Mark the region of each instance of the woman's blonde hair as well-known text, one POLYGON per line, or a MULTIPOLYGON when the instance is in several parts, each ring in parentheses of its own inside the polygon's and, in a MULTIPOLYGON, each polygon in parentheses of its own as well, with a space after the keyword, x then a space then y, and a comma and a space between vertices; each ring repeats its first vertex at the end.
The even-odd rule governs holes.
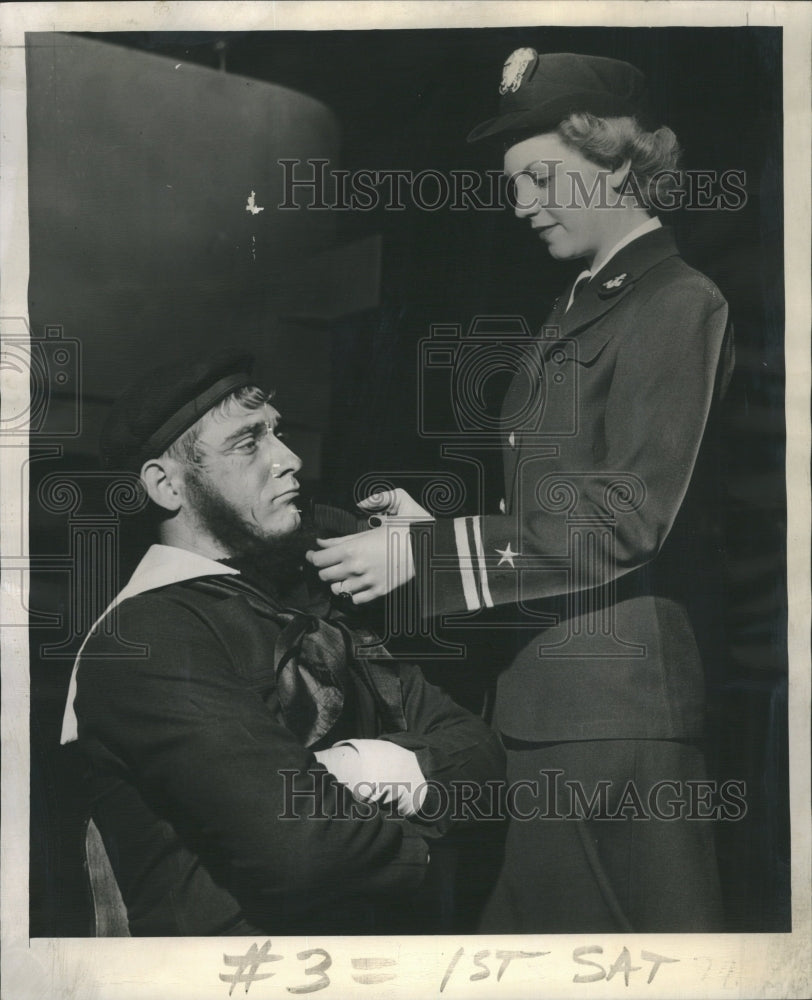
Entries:
POLYGON ((631 163, 630 171, 634 176, 647 207, 662 201, 664 196, 670 195, 680 187, 680 179, 677 173, 681 155, 681 149, 675 134, 669 127, 662 126, 651 132, 645 131, 634 117, 601 118, 586 112, 575 112, 560 123, 556 131, 564 143, 581 153, 585 158, 606 169, 614 170, 627 160, 631 163))

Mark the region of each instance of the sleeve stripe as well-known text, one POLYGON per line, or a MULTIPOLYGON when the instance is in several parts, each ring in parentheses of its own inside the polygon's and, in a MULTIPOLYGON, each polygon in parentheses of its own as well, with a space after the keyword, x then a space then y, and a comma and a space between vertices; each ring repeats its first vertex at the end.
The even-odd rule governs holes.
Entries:
POLYGON ((469 550, 472 554, 471 561, 478 604, 479 608, 483 606, 484 600, 481 588, 479 576, 479 557, 477 550, 474 528, 475 517, 467 517, 465 521, 467 532, 467 539, 469 550))
POLYGON ((490 591, 481 532, 480 517, 472 517, 472 522, 476 551, 479 568, 480 582, 483 600, 486 607, 492 607, 494 606, 490 591))
POLYGON ((467 610, 472 611, 478 610, 481 606, 477 594, 476 581, 473 571, 471 553, 468 542, 466 526, 466 518, 454 518, 454 525, 455 540, 463 589, 467 610))

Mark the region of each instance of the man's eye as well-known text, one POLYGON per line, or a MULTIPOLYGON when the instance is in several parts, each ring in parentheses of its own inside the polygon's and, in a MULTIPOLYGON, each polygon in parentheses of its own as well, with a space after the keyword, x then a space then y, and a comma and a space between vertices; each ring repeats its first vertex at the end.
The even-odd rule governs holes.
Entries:
POLYGON ((257 447, 257 443, 256 439, 252 438, 241 442, 235 445, 235 450, 240 452, 249 453, 255 451, 257 447))
POLYGON ((538 187, 545 187, 549 184, 550 180, 549 175, 545 175, 533 174, 531 176, 534 184, 538 187))

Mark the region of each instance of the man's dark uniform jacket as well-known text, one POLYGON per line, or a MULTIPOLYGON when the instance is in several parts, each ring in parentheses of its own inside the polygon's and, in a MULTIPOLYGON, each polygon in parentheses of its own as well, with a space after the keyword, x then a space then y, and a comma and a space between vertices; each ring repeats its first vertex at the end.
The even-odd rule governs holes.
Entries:
MULTIPOLYGON (((436 823, 393 817, 389 807, 363 803, 366 818, 353 818, 351 793, 316 763, 313 752, 345 738, 383 738, 415 752, 424 777, 446 785, 458 777, 482 782, 503 776, 503 752, 485 725, 426 682, 417 667, 388 660, 380 647, 369 656, 323 655, 330 644, 350 642, 354 633, 323 605, 302 616, 284 609, 255 579, 230 567, 169 546, 151 548, 116 608, 118 634, 129 642, 145 644, 145 655, 131 659, 110 655, 109 627, 96 627, 77 661, 75 708, 79 743, 88 759, 92 814, 102 834, 127 907, 133 935, 288 934, 387 930, 369 917, 374 901, 401 903, 423 881, 427 860, 427 840, 448 828, 448 817, 436 823), (285 785, 298 791, 322 790, 318 810, 312 795, 291 799, 285 785), (331 721, 325 732, 317 729, 322 714, 331 721)), ((62 741, 75 735, 70 696, 62 741)))
MULTIPOLYGON (((506 667, 499 676, 495 708, 497 724, 507 743, 532 749, 560 746, 573 776, 590 783, 624 773, 645 750, 641 741, 671 741, 672 750, 703 735, 704 674, 689 608, 709 580, 705 563, 717 490, 713 431, 718 402, 730 377, 733 355, 727 305, 716 286, 681 260, 669 229, 661 228, 642 235, 618 251, 583 288, 567 311, 570 289, 559 300, 541 333, 528 344, 529 362, 509 387, 503 409, 505 492, 500 513, 444 520, 413 529, 416 551, 429 531, 432 559, 416 559, 418 587, 429 613, 475 611, 512 605, 516 628, 504 630, 506 667), (617 772, 606 741, 630 741, 617 772), (527 370, 537 370, 536 390, 528 390, 527 370)), ((678 883, 696 877, 679 860, 628 855, 638 865, 640 900, 627 899, 629 912, 641 914, 635 929, 690 929, 691 905, 673 907, 674 928, 649 918, 667 892, 651 873, 664 864, 678 883)), ((564 913, 573 919, 547 929, 584 930, 597 925, 571 901, 564 913)), ((671 761, 650 778, 702 777, 701 767, 689 772, 671 761)), ((537 886, 538 906, 556 920, 555 908, 547 905, 548 886, 537 886)), ((555 846, 547 838, 548 872, 556 871, 555 846)), ((549 756, 533 761, 532 770, 556 764, 549 756)))

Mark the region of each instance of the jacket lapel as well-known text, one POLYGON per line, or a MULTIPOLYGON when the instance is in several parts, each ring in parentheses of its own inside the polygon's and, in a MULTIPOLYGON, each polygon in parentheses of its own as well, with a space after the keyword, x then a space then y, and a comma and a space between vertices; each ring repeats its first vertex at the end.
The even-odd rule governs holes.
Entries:
MULTIPOLYGON (((568 286, 566 293, 557 301, 545 325, 559 327, 559 337, 571 337, 577 335, 578 359, 582 362, 588 362, 594 358, 609 336, 605 327, 597 322, 633 292, 637 279, 667 258, 678 254, 671 228, 664 227, 643 235, 620 250, 586 285, 569 310, 565 311, 574 282, 568 286)), ((545 358, 556 342, 548 339, 542 349, 545 358)))

